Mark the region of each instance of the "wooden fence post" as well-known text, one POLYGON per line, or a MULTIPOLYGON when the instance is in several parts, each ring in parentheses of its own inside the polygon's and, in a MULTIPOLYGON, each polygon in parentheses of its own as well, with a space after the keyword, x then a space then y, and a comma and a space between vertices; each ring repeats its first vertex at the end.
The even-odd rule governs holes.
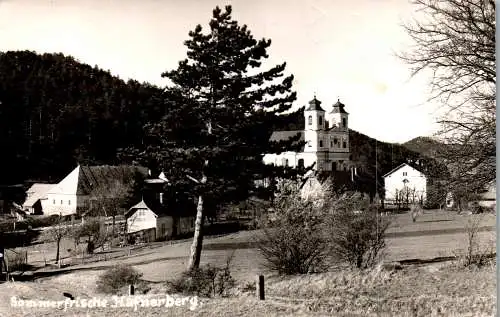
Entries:
POLYGON ((258 275, 256 281, 256 295, 260 300, 264 300, 265 299, 264 282, 264 276, 262 275, 258 275))
POLYGON ((134 295, 134 290, 135 292, 134 286, 135 285, 131 284, 129 286, 129 295, 134 295))

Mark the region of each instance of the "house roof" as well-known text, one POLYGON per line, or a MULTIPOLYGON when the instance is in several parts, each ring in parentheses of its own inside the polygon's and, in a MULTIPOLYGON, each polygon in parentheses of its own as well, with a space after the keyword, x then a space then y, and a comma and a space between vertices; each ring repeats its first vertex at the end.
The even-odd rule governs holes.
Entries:
POLYGON ((133 206, 125 213, 125 217, 130 217, 136 210, 141 209, 147 209, 152 211, 157 217, 162 216, 172 216, 187 217, 194 216, 195 212, 196 212, 194 204, 184 205, 172 203, 170 204, 162 204, 158 201, 153 199, 148 199, 143 197, 140 202, 133 206))
POLYGON ((55 184, 49 184, 35 183, 27 190, 28 196, 26 200, 23 204, 23 206, 28 207, 32 207, 38 200, 47 198, 47 193, 51 188, 55 186, 55 184))
POLYGON ((316 99, 316 95, 309 103, 309 106, 304 110, 307 111, 320 111, 324 112, 324 110, 321 106, 321 104, 322 102, 316 99))
POLYGON ((140 173, 144 176, 148 174, 148 170, 146 168, 137 166, 128 166, 124 165, 118 166, 103 165, 99 166, 81 166, 79 165, 60 182, 51 189, 48 193, 53 194, 61 193, 68 194, 87 195, 91 194, 93 190, 99 187, 105 188, 112 185, 114 181, 134 176, 135 173, 140 173))
POLYGON ((332 113, 339 113, 348 114, 348 112, 346 112, 344 108, 346 106, 338 100, 333 106, 333 109, 329 112, 332 113))
POLYGON ((422 173, 419 169, 412 165, 408 163, 403 163, 401 164, 384 175, 382 177, 384 178, 392 174, 398 170, 405 166, 407 166, 421 173, 422 173))

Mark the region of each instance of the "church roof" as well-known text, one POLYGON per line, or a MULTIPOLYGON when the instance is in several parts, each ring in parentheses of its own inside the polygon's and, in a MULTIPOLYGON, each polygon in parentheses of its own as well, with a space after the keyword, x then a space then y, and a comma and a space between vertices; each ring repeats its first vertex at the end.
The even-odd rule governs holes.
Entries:
POLYGON ((307 111, 324 111, 320 105, 321 105, 321 101, 317 100, 315 96, 309 103, 309 106, 304 110, 307 111))
MULTIPOLYGON (((296 130, 292 131, 274 131, 270 137, 270 141, 276 142, 289 140, 291 138, 297 136, 297 134, 300 134, 300 138, 299 138, 298 142, 303 142, 305 139, 304 135, 304 131, 300 130, 296 130)), ((304 151, 304 145, 301 150, 302 151, 304 151)))
POLYGON ((329 113, 340 113, 347 114, 349 113, 344 110, 345 105, 338 100, 333 106, 333 108, 331 112, 329 113))

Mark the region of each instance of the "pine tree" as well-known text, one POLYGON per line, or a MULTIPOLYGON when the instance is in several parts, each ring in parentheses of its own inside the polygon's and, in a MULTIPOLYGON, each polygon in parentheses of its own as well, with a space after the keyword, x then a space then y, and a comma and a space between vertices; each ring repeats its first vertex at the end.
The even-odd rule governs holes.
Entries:
POLYGON ((201 255, 206 204, 215 202, 240 201, 257 192, 255 180, 271 176, 292 177, 298 172, 290 169, 264 165, 262 159, 263 153, 279 153, 285 150, 296 150, 303 145, 298 136, 279 142, 268 142, 276 115, 289 109, 296 98, 296 93, 291 91, 293 76, 284 76, 286 62, 261 72, 262 59, 268 58, 267 50, 271 44, 270 39, 255 40, 245 25, 241 26, 231 18, 232 6, 226 6, 224 13, 218 6, 214 9, 209 32, 204 34, 200 25, 189 33, 189 39, 184 43, 187 47, 187 59, 180 61, 177 69, 161 74, 173 83, 165 91, 163 98, 167 114, 161 121, 147 125, 146 151, 141 151, 140 159, 151 162, 151 158, 160 166, 177 188, 190 188, 189 192, 197 196, 197 211, 194 235, 188 269, 198 268, 201 255))

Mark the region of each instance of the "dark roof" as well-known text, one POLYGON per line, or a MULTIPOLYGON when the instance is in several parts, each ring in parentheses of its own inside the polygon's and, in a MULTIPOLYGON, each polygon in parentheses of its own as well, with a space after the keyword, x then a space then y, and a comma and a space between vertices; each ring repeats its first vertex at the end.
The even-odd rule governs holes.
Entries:
POLYGON ((154 199, 150 199, 143 197, 141 201, 132 207, 125 213, 125 217, 131 216, 135 210, 139 209, 143 209, 147 208, 154 212, 158 216, 170 216, 187 217, 191 217, 196 215, 196 208, 195 204, 190 202, 186 201, 182 204, 178 203, 178 204, 173 203, 167 204, 161 204, 158 200, 154 199))
POLYGON ((309 103, 309 106, 304 110, 307 111, 323 111, 324 113, 324 109, 322 109, 320 105, 321 105, 321 101, 317 100, 315 96, 309 103))
POLYGON ((77 194, 82 195, 90 195, 95 188, 103 186, 104 187, 113 185, 115 181, 134 177, 135 173, 139 173, 144 176, 148 176, 148 169, 143 167, 123 165, 121 166, 99 165, 101 166, 80 166, 80 173, 78 179, 77 194))
MULTIPOLYGON (((291 138, 297 136, 297 134, 300 134, 300 138, 299 138, 298 142, 303 142, 305 139, 304 135, 304 131, 299 130, 296 130, 292 131, 274 131, 270 137, 270 141, 276 142, 289 140, 291 138)), ((302 151, 304 151, 304 145, 301 150, 302 151)))
POLYGON ((334 104, 333 107, 332 111, 329 113, 340 113, 347 114, 349 113, 345 111, 345 105, 338 100, 337 103, 334 104))

